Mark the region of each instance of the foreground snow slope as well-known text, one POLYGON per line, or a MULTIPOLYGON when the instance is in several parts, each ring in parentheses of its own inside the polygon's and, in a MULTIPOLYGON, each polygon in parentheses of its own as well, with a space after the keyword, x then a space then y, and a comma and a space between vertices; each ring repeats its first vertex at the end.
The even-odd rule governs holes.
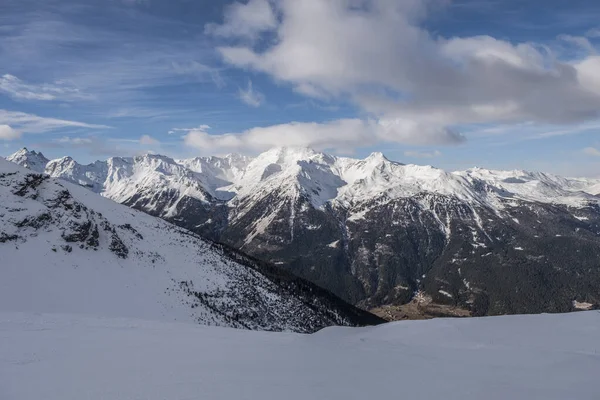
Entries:
POLYGON ((125 319, 103 319, 57 315, 0 313, 0 398, 7 400, 103 400, 274 399, 433 399, 456 400, 555 399, 597 400, 600 396, 598 377, 600 370, 600 313, 594 311, 563 315, 516 316, 467 319, 397 322, 370 328, 328 328, 312 335, 256 332, 184 324, 153 322, 125 319))
POLYGON ((0 311, 62 312, 115 317, 127 317, 169 321, 199 322, 203 324, 263 330, 284 330, 311 332, 329 325, 362 325, 373 320, 373 316, 344 303, 320 288, 228 249, 205 241, 193 234, 159 219, 108 200, 82 187, 35 173, 4 160, 0 160, 0 311))

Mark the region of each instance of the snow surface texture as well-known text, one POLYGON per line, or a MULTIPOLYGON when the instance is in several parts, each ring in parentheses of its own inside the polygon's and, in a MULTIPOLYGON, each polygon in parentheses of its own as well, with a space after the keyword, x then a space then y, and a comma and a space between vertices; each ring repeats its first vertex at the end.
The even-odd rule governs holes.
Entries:
POLYGON ((600 369, 600 312, 592 311, 561 315, 514 316, 466 319, 397 322, 371 328, 328 328, 312 335, 257 332, 175 323, 23 313, 0 313, 0 397, 4 400, 121 400, 258 399, 262 400, 299 399, 410 399, 481 400, 532 399, 555 400, 597 400, 600 396, 598 377, 600 369))
POLYGON ((156 218, 113 202, 81 187, 29 171, 0 158, 0 311, 57 312, 191 322, 213 325, 264 330, 280 330, 308 332, 333 324, 354 325, 341 311, 329 308, 316 296, 312 299, 299 296, 288 286, 282 287, 256 270, 240 263, 218 247, 182 229, 156 218))
MULTIPOLYGON (((600 179, 565 178, 549 174, 518 170, 499 171, 476 168, 463 171, 449 172, 429 166, 406 165, 388 160, 382 153, 374 153, 363 160, 334 156, 303 148, 275 148, 252 158, 234 154, 223 157, 200 157, 184 160, 176 160, 160 155, 147 155, 130 158, 116 157, 86 165, 77 164, 69 157, 50 161, 44 171, 54 177, 58 177, 83 185, 119 202, 125 202, 141 192, 154 193, 171 190, 181 198, 188 196, 204 202, 227 201, 236 204, 261 198, 274 191, 286 196, 306 196, 317 209, 330 202, 347 205, 381 197, 388 199, 409 197, 423 192, 451 196, 474 205, 483 205, 498 209, 507 201, 516 200, 563 204, 577 206, 599 201, 600 179)), ((24 166, 32 165, 39 170, 41 154, 23 149, 7 158, 24 166)), ((178 205, 174 201, 173 210, 178 205)))

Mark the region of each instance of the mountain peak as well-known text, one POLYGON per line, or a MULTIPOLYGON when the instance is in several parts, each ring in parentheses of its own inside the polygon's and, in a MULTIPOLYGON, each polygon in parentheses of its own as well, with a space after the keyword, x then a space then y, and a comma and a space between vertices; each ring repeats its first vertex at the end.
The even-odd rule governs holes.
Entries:
POLYGON ((381 152, 373 152, 366 158, 369 159, 379 159, 387 161, 389 161, 385 155, 381 152))
POLYGON ((25 155, 42 156, 44 155, 40 152, 36 152, 35 150, 30 151, 27 147, 23 147, 11 155, 7 157, 7 159, 13 157, 21 156, 25 155))
POLYGON ((7 157, 7 160, 13 162, 40 173, 43 172, 46 166, 49 161, 41 152, 29 151, 25 146, 19 150, 11 155, 7 157))

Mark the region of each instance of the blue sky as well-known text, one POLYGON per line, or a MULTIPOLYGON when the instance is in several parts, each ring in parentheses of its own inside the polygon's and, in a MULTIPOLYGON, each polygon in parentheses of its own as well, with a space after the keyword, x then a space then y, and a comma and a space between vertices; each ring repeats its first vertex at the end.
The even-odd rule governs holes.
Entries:
POLYGON ((115 155, 131 155, 151 151, 178 157, 236 152, 255 154, 272 146, 301 145, 335 153, 362 157, 373 151, 382 151, 388 158, 404 162, 432 164, 449 170, 479 166, 492 168, 541 170, 568 175, 600 176, 600 3, 593 0, 502 0, 253 0, 241 2, 197 0, 2 0, 0 10, 0 154, 7 155, 24 146, 42 151, 51 158, 70 154, 82 163, 115 155))

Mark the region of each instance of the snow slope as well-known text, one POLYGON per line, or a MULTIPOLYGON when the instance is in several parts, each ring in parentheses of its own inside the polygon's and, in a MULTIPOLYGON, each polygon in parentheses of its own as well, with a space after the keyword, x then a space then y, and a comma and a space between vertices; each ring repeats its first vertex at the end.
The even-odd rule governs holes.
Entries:
POLYGON ((0 311, 49 312, 62 312, 171 321, 175 320, 241 328, 309 332, 332 324, 355 325, 371 314, 359 311, 309 284, 287 275, 275 276, 268 268, 225 248, 205 241, 185 230, 102 197, 84 188, 32 172, 7 161, 0 160, 0 298, 0 311))
POLYGON ((137 320, 22 313, 0 313, 0 398, 7 400, 125 400, 252 399, 269 400, 322 399, 335 400, 370 399, 521 400, 541 399, 548 400, 597 400, 600 395, 598 376, 600 369, 600 312, 592 311, 568 314, 399 322, 371 328, 328 328, 312 335, 254 332, 176 323, 166 323, 137 320))

